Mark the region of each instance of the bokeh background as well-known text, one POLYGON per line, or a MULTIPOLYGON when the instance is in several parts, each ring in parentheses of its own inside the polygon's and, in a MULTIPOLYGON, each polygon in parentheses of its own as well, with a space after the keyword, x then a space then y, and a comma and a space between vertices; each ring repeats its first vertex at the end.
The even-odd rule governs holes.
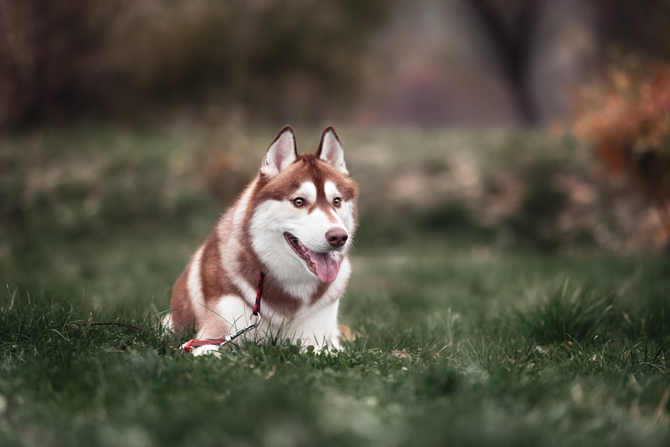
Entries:
POLYGON ((183 217, 178 198, 185 190, 171 179, 176 176, 205 192, 221 206, 229 204, 254 172, 257 160, 274 130, 288 122, 298 129, 301 150, 312 150, 320 129, 331 123, 341 131, 353 172, 363 186, 361 209, 364 224, 375 216, 400 222, 408 216, 421 226, 439 230, 454 227, 475 229, 504 245, 524 242, 551 249, 575 243, 608 247, 664 249, 668 244, 668 59, 670 55, 670 6, 663 0, 640 2, 585 0, 451 0, 336 2, 260 0, 223 2, 212 0, 181 2, 159 0, 96 2, 65 0, 59 2, 0 0, 0 125, 4 134, 0 151, 1 205, 0 262, 22 249, 16 231, 31 239, 30 227, 67 234, 94 233, 117 217, 130 226, 134 220, 183 217), (149 155, 151 146, 172 147, 185 159, 177 166, 164 154, 149 155), (139 153, 135 163, 123 155, 126 146, 139 153))
POLYGON ((670 259, 670 0, 0 0, 0 445, 268 445, 670 445, 670 259), (296 129, 299 152, 315 150, 324 127, 333 124, 343 144, 348 168, 360 187, 360 222, 352 254, 353 274, 340 308, 340 322, 349 327, 345 350, 335 354, 315 353, 279 339, 260 344, 240 343, 218 358, 194 358, 173 352, 189 335, 154 336, 169 305, 172 284, 225 209, 256 174, 269 143, 285 123, 296 129), (140 328, 92 325, 101 322, 130 324, 140 328))
POLYGON ((578 88, 594 83, 612 63, 631 69, 650 61, 664 61, 670 51, 667 2, 660 0, 641 2, 582 0, 553 1, 541 0, 491 0, 330 2, 261 0, 220 2, 209 0, 182 2, 153 0, 94 3, 72 0, 57 2, 3 0, 0 6, 2 25, 0 44, 2 86, 0 121, 6 128, 47 123, 62 124, 80 120, 165 123, 170 120, 197 123, 206 120, 240 120, 246 123, 339 121, 358 125, 411 123, 423 126, 542 126, 571 119, 578 88))

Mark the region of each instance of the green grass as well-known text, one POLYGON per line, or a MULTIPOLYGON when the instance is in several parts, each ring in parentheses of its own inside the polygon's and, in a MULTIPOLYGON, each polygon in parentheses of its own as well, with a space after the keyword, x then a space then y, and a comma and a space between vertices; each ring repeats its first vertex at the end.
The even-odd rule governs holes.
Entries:
MULTIPOLYGON (((670 259, 643 253, 622 254, 568 246, 557 252, 498 246, 487 233, 461 225, 445 234, 442 227, 404 219, 381 222, 364 213, 353 259, 354 274, 342 304, 341 321, 361 334, 337 353, 300 352, 299 347, 278 339, 269 344, 239 343, 225 350, 222 358, 185 356, 168 348, 184 341, 181 337, 167 336, 163 342, 149 333, 159 330, 155 315, 168 308, 170 286, 216 219, 217 208, 187 175, 174 176, 189 160, 167 134, 131 134, 122 145, 107 131, 44 138, 74 147, 55 158, 83 154, 103 165, 118 165, 132 186, 148 193, 143 196, 124 193, 125 182, 82 182, 85 192, 65 192, 58 199, 46 189, 43 206, 10 215, 5 231, 5 256, 0 258, 0 281, 7 288, 0 300, 0 445, 202 446, 211 445, 309 446, 314 445, 604 445, 667 445, 670 441, 669 417, 670 375, 670 259), (78 221, 55 219, 63 209, 78 210, 77 194, 100 199, 99 211, 81 214, 78 221), (90 317, 92 322, 117 321, 144 327, 144 332, 122 327, 87 326, 90 317), (146 186, 138 179, 147 169, 155 174, 146 186), (112 213, 114 206, 131 208, 120 215, 112 213), (153 214, 142 211, 145 204, 154 204, 153 214), (177 183, 177 193, 161 194, 177 183), (163 159, 160 169, 149 161, 163 159), (110 141, 107 149, 94 149, 110 141), (148 192, 157 183, 155 196, 148 192)), ((19 138, 8 140, 17 147, 44 147, 44 139, 19 138)), ((198 153, 198 136, 180 142, 198 153)), ((11 198, 16 185, 7 180, 1 192, 11 198)))

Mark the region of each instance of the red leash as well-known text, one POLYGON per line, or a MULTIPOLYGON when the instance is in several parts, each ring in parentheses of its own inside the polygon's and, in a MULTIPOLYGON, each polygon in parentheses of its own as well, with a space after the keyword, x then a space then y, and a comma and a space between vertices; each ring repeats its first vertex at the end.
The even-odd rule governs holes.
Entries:
POLYGON ((249 331, 258 327, 261 321, 261 299, 263 282, 265 275, 261 270, 258 285, 256 299, 253 307, 251 319, 252 318, 256 317, 256 321, 252 323, 248 326, 239 330, 235 333, 220 339, 213 339, 203 340, 193 339, 182 345, 181 349, 188 353, 192 352, 194 348, 210 345, 220 346, 224 346, 236 338, 249 331))

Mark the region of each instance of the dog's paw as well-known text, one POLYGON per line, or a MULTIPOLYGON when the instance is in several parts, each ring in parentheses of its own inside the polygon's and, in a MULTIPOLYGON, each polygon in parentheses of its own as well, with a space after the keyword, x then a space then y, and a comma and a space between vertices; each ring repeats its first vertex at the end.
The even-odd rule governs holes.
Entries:
POLYGON ((213 355, 217 357, 217 358, 221 358, 220 346, 216 345, 207 345, 194 348, 192 352, 193 356, 209 355, 213 355))

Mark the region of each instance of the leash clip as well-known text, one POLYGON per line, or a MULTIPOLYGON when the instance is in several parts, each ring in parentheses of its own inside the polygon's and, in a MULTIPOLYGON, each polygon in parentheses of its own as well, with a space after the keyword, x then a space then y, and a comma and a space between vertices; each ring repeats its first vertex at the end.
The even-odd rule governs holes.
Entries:
POLYGON ((197 341, 199 341, 196 339, 191 339, 180 347, 184 352, 191 353, 193 350, 192 344, 197 341))

